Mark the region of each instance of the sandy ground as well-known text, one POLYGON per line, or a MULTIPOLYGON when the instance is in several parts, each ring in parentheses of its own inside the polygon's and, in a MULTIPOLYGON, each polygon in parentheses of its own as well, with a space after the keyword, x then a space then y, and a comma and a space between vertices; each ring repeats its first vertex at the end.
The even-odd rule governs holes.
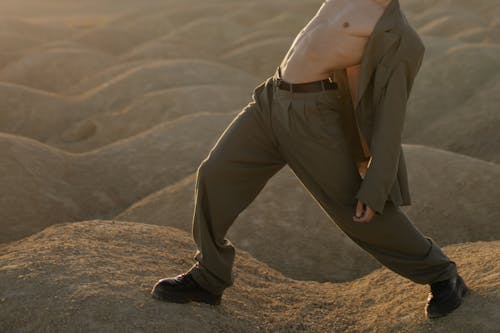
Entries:
POLYGON ((500 178, 500 2, 493 0, 400 0, 400 5, 425 42, 426 54, 409 101, 403 139, 413 204, 403 208, 418 228, 463 262, 463 270, 475 291, 458 315, 430 324, 421 315, 427 287, 412 285, 388 271, 346 237, 316 203, 287 166, 272 178, 254 202, 241 214, 228 234, 241 255, 238 264, 239 284, 225 296, 226 304, 218 311, 202 305, 176 306, 149 301, 147 291, 158 275, 177 273, 189 266, 194 246, 190 237, 196 169, 234 116, 250 101, 252 88, 272 74, 295 36, 320 6, 320 0, 214 0, 197 3, 175 0, 91 0, 87 1, 5 0, 0 3, 0 225, 0 331, 114 331, 163 331, 181 327, 186 331, 253 332, 260 329, 275 331, 490 331, 499 326, 498 258, 500 178), (162 248, 173 249, 166 255, 162 248))
POLYGON ((62 332, 73 331, 134 332, 412 332, 492 332, 500 326, 500 266, 497 259, 500 254, 499 241, 466 243, 444 247, 445 252, 456 260, 471 290, 461 307, 447 317, 430 322, 425 318, 423 309, 429 286, 415 284, 384 268, 376 270, 364 277, 350 282, 338 283, 293 280, 254 259, 247 251, 239 250, 234 268, 235 284, 225 291, 220 307, 197 303, 179 305, 161 302, 151 298, 148 291, 158 278, 176 274, 190 267, 194 248, 189 234, 175 228, 128 222, 96 220, 54 225, 36 234, 1 247, 0 264, 0 305, 0 331, 5 332, 13 331, 62 332))

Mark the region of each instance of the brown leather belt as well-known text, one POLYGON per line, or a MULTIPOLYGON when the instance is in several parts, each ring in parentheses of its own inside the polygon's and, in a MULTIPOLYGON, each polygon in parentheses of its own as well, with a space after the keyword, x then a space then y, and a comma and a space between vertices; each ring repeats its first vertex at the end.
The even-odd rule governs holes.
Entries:
POLYGON ((281 89, 293 92, 320 92, 318 91, 337 89, 338 87, 336 82, 332 82, 330 78, 318 81, 303 83, 291 83, 281 80, 281 71, 278 67, 278 74, 275 79, 276 81, 276 86, 281 89))

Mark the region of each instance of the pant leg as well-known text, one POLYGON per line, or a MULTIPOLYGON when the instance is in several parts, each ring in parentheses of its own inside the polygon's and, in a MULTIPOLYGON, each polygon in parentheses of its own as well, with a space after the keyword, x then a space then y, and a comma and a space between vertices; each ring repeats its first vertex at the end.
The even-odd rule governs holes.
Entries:
POLYGON ((355 195, 362 181, 350 156, 344 136, 341 119, 341 110, 337 98, 337 92, 326 92, 318 94, 293 94, 280 92, 277 99, 282 104, 289 106, 287 110, 280 113, 276 112, 273 119, 277 136, 281 146, 282 153, 290 167, 305 187, 329 216, 350 238, 384 265, 395 272, 415 282, 423 284, 447 279, 456 274, 456 266, 431 239, 422 235, 409 218, 399 207, 388 201, 383 214, 375 215, 370 223, 357 223, 352 220, 357 202, 355 195))
POLYGON ((263 90, 262 85, 255 89, 251 101, 232 121, 224 131, 208 155, 197 169, 197 177, 195 185, 195 204, 192 227, 193 237, 197 246, 197 250, 194 258, 196 262, 190 270, 194 278, 201 286, 218 294, 233 284, 232 269, 235 252, 234 247, 229 240, 225 238, 226 233, 237 217, 255 198, 265 185, 268 180, 286 164, 277 150, 276 143, 273 139, 269 122, 269 108, 261 106, 257 95, 263 90))

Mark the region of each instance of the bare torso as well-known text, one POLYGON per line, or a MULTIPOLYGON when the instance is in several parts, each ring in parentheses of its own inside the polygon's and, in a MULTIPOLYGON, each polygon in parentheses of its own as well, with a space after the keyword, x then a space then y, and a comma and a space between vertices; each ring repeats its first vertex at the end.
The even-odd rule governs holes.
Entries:
POLYGON ((351 94, 354 96, 359 74, 359 67, 367 41, 380 17, 391 0, 325 0, 315 15, 299 33, 296 37, 280 65, 283 80, 295 83, 315 81, 327 78, 333 70, 346 68, 351 94))

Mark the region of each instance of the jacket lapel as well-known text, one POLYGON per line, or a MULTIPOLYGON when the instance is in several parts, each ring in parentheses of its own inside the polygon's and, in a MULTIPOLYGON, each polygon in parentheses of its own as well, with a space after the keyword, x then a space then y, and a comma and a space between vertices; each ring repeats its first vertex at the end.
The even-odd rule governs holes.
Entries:
MULTIPOLYGON (((389 47, 398 39, 398 35, 390 31, 397 21, 397 15, 399 11, 399 4, 398 0, 392 0, 385 9, 383 13, 375 25, 372 33, 368 39, 361 62, 360 69, 360 75, 357 90, 357 96, 354 106, 351 98, 345 98, 346 107, 352 111, 344 113, 344 127, 348 144, 352 147, 351 152, 356 163, 360 176, 363 178, 370 163, 371 152, 365 139, 358 122, 358 109, 361 100, 373 74, 389 47)), ((349 88, 346 69, 342 69, 334 70, 335 81, 338 83, 341 90, 342 96, 350 96, 349 88)))
MULTIPOLYGON (((392 0, 385 9, 384 12, 375 25, 374 29, 367 42, 364 53, 362 57, 360 68, 360 74, 357 91, 357 96, 354 107, 356 111, 363 95, 378 64, 388 48, 397 40, 397 35, 388 31, 394 26, 396 21, 395 16, 399 9, 399 0, 392 0)), ((342 77, 345 75, 345 69, 343 69, 342 77)))

